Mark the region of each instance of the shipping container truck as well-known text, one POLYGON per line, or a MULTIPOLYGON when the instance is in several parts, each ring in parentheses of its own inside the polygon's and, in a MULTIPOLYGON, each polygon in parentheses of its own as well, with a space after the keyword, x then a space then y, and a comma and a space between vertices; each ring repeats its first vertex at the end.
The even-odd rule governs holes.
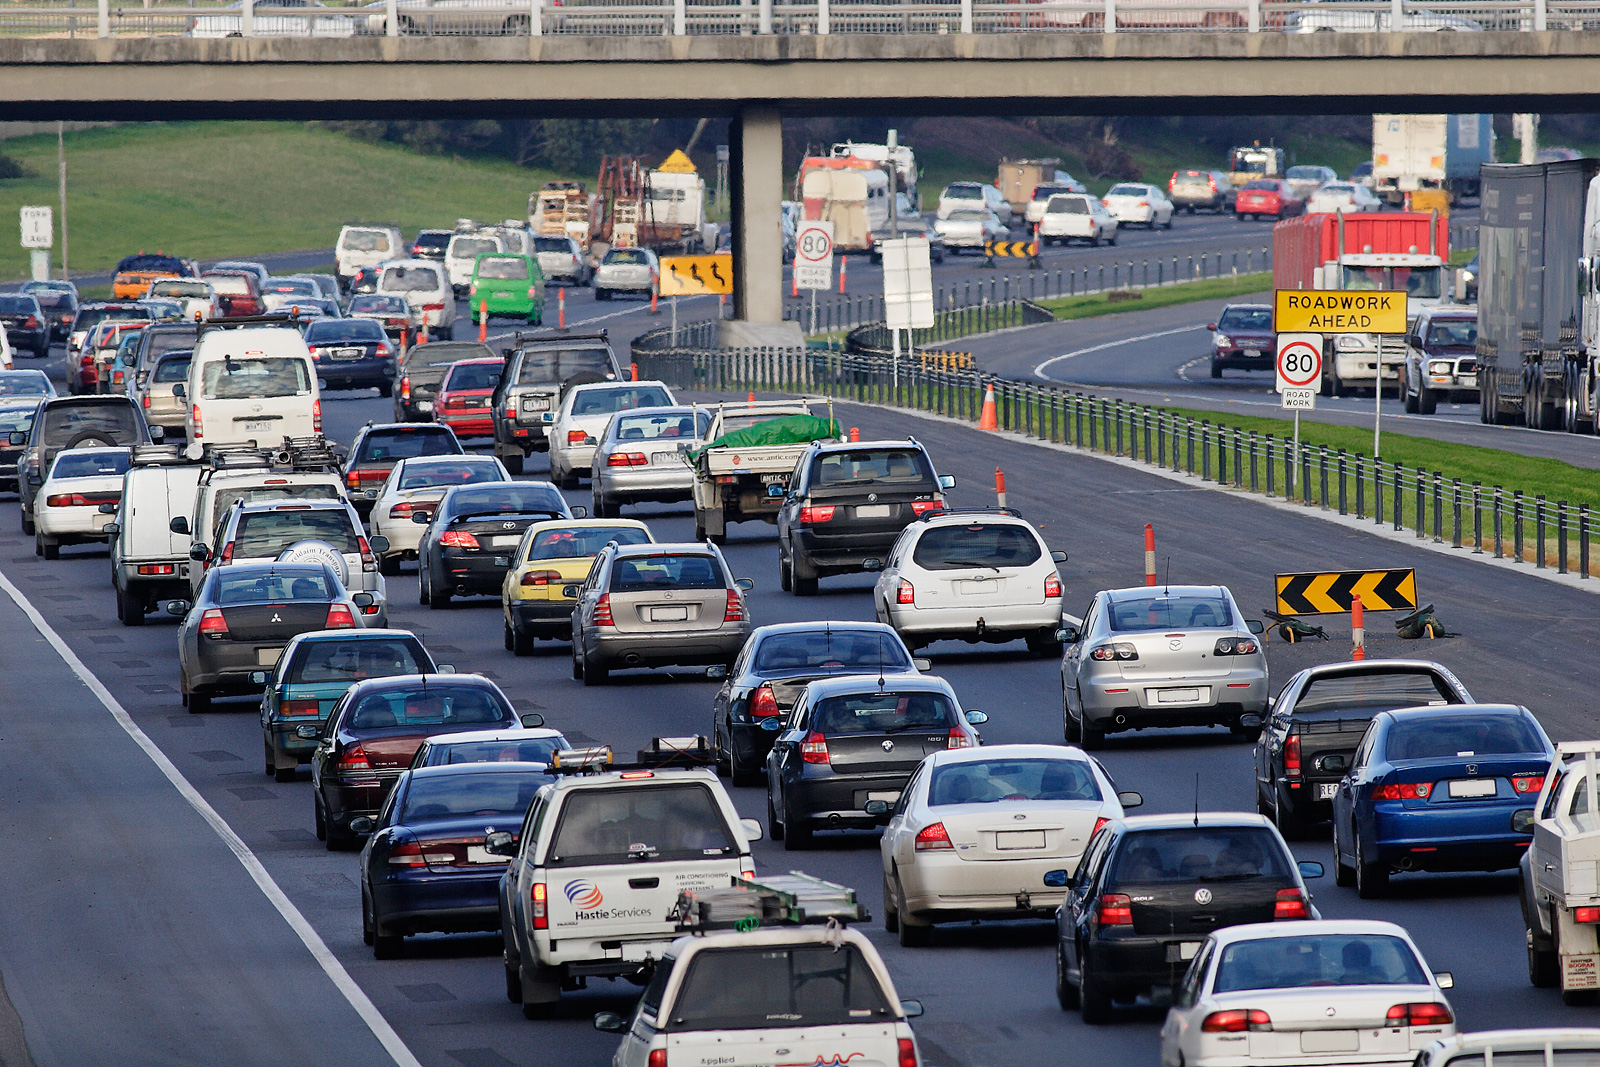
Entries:
POLYGON ((1062 160, 1053 158, 1029 160, 1002 160, 999 165, 996 185, 1016 215, 1022 215, 1026 210, 1038 185, 1057 182, 1062 171, 1062 160))
POLYGON ((873 230, 886 226, 889 217, 888 202, 889 181, 887 172, 871 162, 854 157, 809 157, 802 161, 798 188, 803 220, 831 221, 834 227, 833 246, 837 252, 871 251, 873 230))
MULTIPOLYGON (((1436 213, 1383 213, 1361 214, 1311 214, 1279 222, 1273 228, 1274 288, 1296 290, 1405 291, 1407 298, 1409 323, 1423 306, 1435 306, 1450 300, 1445 265, 1449 257, 1448 220, 1436 213)), ((1405 355, 1405 337, 1339 333, 1324 338, 1322 395, 1344 396, 1354 387, 1372 388, 1380 381, 1395 386, 1405 355)))
POLYGON ((1229 174, 1230 183, 1236 187, 1241 187, 1250 180, 1261 178, 1282 178, 1286 172, 1287 164, 1285 149, 1270 146, 1264 147, 1257 142, 1250 146, 1233 148, 1230 152, 1227 170, 1229 174))
POLYGON ((1373 116, 1373 191, 1398 206, 1406 201, 1407 194, 1426 189, 1444 190, 1453 201, 1461 197, 1477 197, 1480 192, 1479 167, 1494 160, 1494 135, 1491 114, 1419 115, 1377 114, 1373 116))

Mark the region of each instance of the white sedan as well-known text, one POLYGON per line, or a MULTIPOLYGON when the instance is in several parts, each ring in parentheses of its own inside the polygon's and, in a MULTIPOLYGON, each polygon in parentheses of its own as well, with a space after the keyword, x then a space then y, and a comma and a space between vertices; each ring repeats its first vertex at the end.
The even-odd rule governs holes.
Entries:
POLYGON ((1120 183, 1110 188, 1103 201, 1105 207, 1120 225, 1140 225, 1152 230, 1158 227, 1171 229, 1175 206, 1160 187, 1141 183, 1120 183))
POLYGON ((1144 802, 1138 793, 1119 792, 1099 764, 1077 748, 1046 745, 999 745, 937 752, 922 761, 895 806, 881 841, 885 929, 898 933, 901 945, 922 947, 930 942, 933 924, 940 921, 1051 916, 1065 898, 1065 884, 1047 884, 1046 874, 1065 869, 1070 879, 1096 829, 1144 802))
POLYGON ((116 505, 121 499, 124 477, 129 468, 131 454, 129 448, 79 448, 61 451, 55 458, 48 476, 36 493, 34 510, 36 553, 47 559, 58 559, 60 545, 109 541, 107 526, 115 522, 114 515, 100 511, 102 504, 116 505))
POLYGON ((390 548, 380 557, 380 568, 386 576, 398 573, 401 559, 415 559, 426 525, 415 518, 419 515, 429 519, 446 492, 453 486, 486 482, 512 481, 511 475, 496 457, 466 454, 460 455, 415 457, 398 461, 379 490, 368 520, 370 533, 388 538, 390 548))
POLYGON ((1442 992, 1454 984, 1449 972, 1432 974, 1405 929, 1392 923, 1363 920, 1316 920, 1291 923, 1256 923, 1225 928, 1208 937, 1176 992, 1161 1032, 1163 1067, 1244 1067, 1248 1065, 1411 1065, 1429 1044, 1456 1034, 1454 1012, 1442 992))
POLYGON ((635 293, 648 298, 659 291, 661 266, 655 252, 645 248, 614 248, 606 253, 592 277, 596 300, 609 300, 614 293, 635 293))
POLYGON ((553 420, 548 426, 550 479, 563 488, 577 488, 579 477, 590 473, 596 447, 613 415, 633 409, 672 406, 677 403, 670 389, 660 381, 640 382, 595 382, 578 385, 568 389, 553 420))
POLYGON ((935 231, 940 234, 947 249, 952 250, 970 249, 981 252, 988 242, 1007 239, 1009 231, 996 214, 986 209, 956 209, 947 216, 938 218, 934 224, 935 231))
POLYGON ((1385 204, 1365 186, 1354 182, 1331 182, 1322 186, 1309 197, 1306 209, 1307 213, 1331 213, 1374 212, 1383 210, 1385 204))
POLYGON ((1097 247, 1103 240, 1112 245, 1116 245, 1118 223, 1099 199, 1085 194, 1060 194, 1049 199, 1039 225, 1038 232, 1042 244, 1066 244, 1074 240, 1081 240, 1097 247))

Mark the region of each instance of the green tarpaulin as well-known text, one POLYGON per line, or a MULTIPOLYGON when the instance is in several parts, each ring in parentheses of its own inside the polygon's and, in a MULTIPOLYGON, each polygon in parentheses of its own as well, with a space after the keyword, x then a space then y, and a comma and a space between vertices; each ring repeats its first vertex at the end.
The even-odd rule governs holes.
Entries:
POLYGON ((840 425, 836 421, 808 415, 794 415, 775 418, 726 434, 690 453, 691 461, 698 464, 701 456, 710 449, 727 447, 744 448, 808 443, 819 440, 840 437, 840 425))

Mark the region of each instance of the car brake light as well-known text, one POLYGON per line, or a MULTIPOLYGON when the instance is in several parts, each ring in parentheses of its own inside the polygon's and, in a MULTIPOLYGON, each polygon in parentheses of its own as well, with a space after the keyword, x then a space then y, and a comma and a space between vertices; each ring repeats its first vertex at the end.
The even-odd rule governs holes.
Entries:
POLYGON ((1525 774, 1513 776, 1511 780, 1514 791, 1518 793, 1538 793, 1543 790, 1545 779, 1544 775, 1529 775, 1525 774))
POLYGON ((919 500, 911 501, 909 505, 914 515, 919 517, 932 512, 942 511, 944 507, 943 499, 931 499, 929 500, 919 500))
POLYGON ((651 771, 631 771, 621 773, 619 777, 625 780, 632 780, 653 778, 655 772, 651 771))
POLYGON ((658 1048, 650 1051, 648 1056, 647 1067, 667 1067, 667 1053, 665 1049, 658 1048))
POLYGON ((901 578, 897 592, 897 604, 915 604, 915 599, 914 586, 908 581, 901 578))
POLYGON ((1386 1017, 1392 1025, 1423 1026, 1446 1025, 1453 1022, 1452 1014, 1445 1005, 1434 1002, 1404 1003, 1394 1005, 1386 1012, 1386 1017))
POLYGON ((1102 895, 1097 902, 1096 913, 1096 921, 1101 925, 1133 925, 1131 905, 1132 901, 1128 895, 1114 893, 1102 895))
POLYGON ((320 710, 320 702, 315 699, 302 699, 298 700, 285 700, 280 705, 280 715, 284 717, 301 717, 318 715, 320 710))
POLYGON ((972 738, 964 731, 958 727, 951 727, 948 734, 947 750, 959 749, 973 747, 972 738))
POLYGON ((377 561, 366 538, 358 536, 358 545, 361 558, 363 571, 372 572, 377 570, 377 561))
POLYGON ((1248 1030, 1257 1031, 1270 1029, 1271 1021, 1266 1012, 1259 1010, 1234 1009, 1209 1013, 1202 1022, 1202 1033, 1236 1033, 1248 1030))
POLYGON ((336 603, 330 605, 325 622, 324 629, 355 628, 355 621, 349 608, 342 604, 336 603))
POLYGON ((544 882, 537 882, 532 885, 530 895, 531 915, 534 929, 548 929, 547 898, 546 900, 547 888, 544 882))
POLYGON ((440 534, 439 542, 441 546, 465 548, 480 548, 481 546, 477 538, 471 532, 455 530, 447 530, 440 534))
POLYGON ((1425 799, 1431 794, 1431 783, 1390 783, 1375 788, 1370 796, 1372 800, 1392 800, 1425 799))
POLYGON ((1302 776, 1301 755, 1301 738, 1299 734, 1290 734, 1286 740, 1284 748, 1284 764, 1286 777, 1297 778, 1302 776))
POLYGON ((641 453, 613 453, 607 456, 607 466, 613 467, 648 465, 648 458, 641 453))
POLYGON ((322 419, 320 403, 320 398, 313 401, 312 413, 313 419, 313 432, 320 434, 322 431, 322 419))
POLYGON ((588 438, 587 431, 581 430, 569 430, 567 434, 567 443, 570 445, 584 443, 588 438))
POLYGON ((761 718, 778 716, 781 712, 771 685, 763 685, 753 692, 750 702, 750 715, 755 718, 761 718))
POLYGON ((1137 648, 1130 642, 1115 642, 1098 646, 1091 650, 1090 658, 1095 661, 1107 662, 1116 660, 1125 661, 1135 661, 1139 659, 1137 648))
POLYGON ((191 417, 194 429, 193 436, 197 439, 203 437, 203 426, 201 410, 199 403, 192 404, 191 417))
POLYGON ((409 502, 401 502, 391 507, 389 514, 391 518, 409 517, 417 513, 430 514, 430 509, 425 505, 409 502))
POLYGON ((137 573, 143 576, 150 576, 171 575, 175 573, 175 566, 172 564, 147 564, 138 566, 137 573))
POLYGON ((1305 919, 1309 918, 1307 906, 1302 891, 1297 888, 1288 888, 1277 891, 1275 903, 1274 920, 1299 919, 1305 919))
MULTIPOLYGON (((912 1038, 898 1038, 898 1056, 897 1067, 919 1067, 915 1044, 912 1038)), ((648 1067, 657 1067, 653 1061, 648 1067)))
POLYGON ((26 328, 36 328, 39 324, 37 317, 31 314, 26 319, 24 324, 26 328))
POLYGON ((1218 639, 1214 647, 1213 654, 1217 656, 1240 655, 1253 655, 1259 651, 1259 647, 1253 638, 1224 638, 1218 639))
MULTIPOLYGON (((819 732, 811 731, 804 739, 801 744, 800 749, 803 762, 810 764, 830 764, 830 758, 825 735, 819 732)), ((919 848, 921 839, 919 834, 919 848)))
POLYGON ((1110 821, 1109 817, 1101 816, 1097 818, 1091 833, 1090 837, 1091 841, 1099 832, 1110 821))
POLYGON ((1053 574, 1045 578, 1044 589, 1044 596, 1047 598, 1060 598, 1062 594, 1061 585, 1059 577, 1053 574))
POLYGON ((609 593, 603 593, 596 602, 593 621, 596 626, 611 627, 615 625, 609 600, 609 593))
POLYGON ((388 858, 388 864, 400 867, 421 867, 427 865, 418 842, 407 842, 401 844, 392 851, 388 858))
POLYGON ((213 639, 219 639, 229 635, 229 627, 221 609, 211 608, 204 611, 199 624, 199 632, 204 635, 213 639))
POLYGON ((371 770, 371 764, 362 746, 358 743, 343 752, 336 760, 336 769, 342 772, 371 770))
POLYGON ((736 589, 728 589, 726 596, 724 623, 744 621, 744 609, 736 589))
POLYGON ((1595 924, 1600 923, 1600 907, 1580 907, 1573 910, 1574 921, 1581 924, 1595 924))
POLYGON ((528 587, 544 587, 553 584, 561 584, 562 576, 559 571, 546 569, 529 571, 520 580, 520 585, 528 587))
POLYGON ((151 406, 151 397, 147 394, 142 397, 142 406, 147 409, 151 406))
POLYGON ((924 828, 917 834, 914 843, 914 851, 943 850, 953 850, 953 845, 946 829, 942 822, 936 822, 924 828))
POLYGON ((399 390, 401 400, 410 400, 412 389, 409 374, 401 377, 399 390))
POLYGON ((1216 180, 1214 175, 1209 175, 1208 178, 1209 185, 1212 192, 1215 192, 1217 187, 1216 180))
POLYGON ((805 524, 817 524, 831 522, 837 506, 829 506, 803 506, 800 511, 800 523, 805 524))
POLYGON ((220 560, 221 564, 226 564, 230 563, 234 550, 234 542, 230 540, 224 547, 220 560))

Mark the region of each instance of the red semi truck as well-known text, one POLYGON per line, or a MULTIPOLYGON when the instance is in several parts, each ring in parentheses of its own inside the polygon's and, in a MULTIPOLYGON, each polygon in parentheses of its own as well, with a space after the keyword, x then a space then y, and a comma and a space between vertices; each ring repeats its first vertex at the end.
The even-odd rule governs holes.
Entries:
MULTIPOLYGON (((1449 257, 1449 219, 1436 213, 1382 213, 1366 214, 1312 214, 1277 222, 1273 231, 1274 286, 1278 289, 1375 290, 1407 292, 1409 322, 1421 307, 1448 303, 1450 295, 1445 266, 1449 257)), ((1324 337, 1322 395, 1345 396, 1353 387, 1372 388, 1378 378, 1381 346, 1382 381, 1385 386, 1394 386, 1405 357, 1405 337, 1343 334, 1324 337)))

